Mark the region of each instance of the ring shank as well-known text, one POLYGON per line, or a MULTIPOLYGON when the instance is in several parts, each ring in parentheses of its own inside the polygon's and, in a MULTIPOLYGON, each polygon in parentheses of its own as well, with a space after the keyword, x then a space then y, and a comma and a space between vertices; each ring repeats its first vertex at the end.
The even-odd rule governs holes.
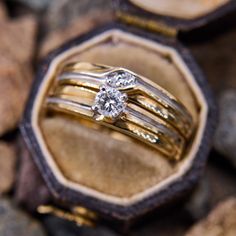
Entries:
MULTIPOLYGON (((180 160, 185 149, 186 145, 192 134, 194 129, 194 123, 192 117, 185 107, 175 98, 162 88, 145 78, 125 69, 79 62, 66 65, 63 70, 59 75, 49 97, 46 99, 46 108, 51 111, 63 113, 94 122, 100 125, 105 126, 143 142, 154 148, 165 156, 172 160, 180 160), (115 93, 122 97, 119 99, 127 99, 126 104, 123 109, 121 114, 114 118, 107 117, 96 110, 97 109, 94 105, 98 95, 103 99, 102 93, 109 97, 114 95, 109 95, 105 88, 101 93, 102 86, 113 86, 117 86, 107 91, 120 91, 115 93), (116 79, 120 79, 116 85, 110 78, 111 74, 116 79), (122 78, 127 75, 126 81, 122 78)), ((111 102, 109 106, 113 106, 111 102)), ((107 109, 112 109, 108 106, 107 109)))

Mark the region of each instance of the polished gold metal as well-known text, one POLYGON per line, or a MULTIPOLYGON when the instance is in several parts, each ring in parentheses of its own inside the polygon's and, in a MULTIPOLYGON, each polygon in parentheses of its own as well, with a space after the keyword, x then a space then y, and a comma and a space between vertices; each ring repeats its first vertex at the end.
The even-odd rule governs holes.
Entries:
POLYGON ((156 33, 161 34, 165 36, 172 37, 176 37, 178 32, 176 28, 168 26, 168 25, 161 22, 156 21, 141 17, 137 16, 137 15, 125 13, 121 11, 117 11, 116 14, 118 18, 128 24, 138 26, 136 27, 147 29, 156 33))
POLYGON ((156 84, 146 78, 139 76, 128 70, 123 68, 117 68, 101 65, 96 65, 89 63, 80 62, 78 63, 71 63, 65 66, 62 73, 59 78, 59 83, 62 84, 74 85, 91 88, 92 89, 99 90, 99 87, 104 83, 104 79, 109 73, 122 71, 127 72, 134 75, 137 79, 137 84, 134 86, 129 86, 124 88, 120 88, 120 90, 124 90, 128 95, 131 102, 135 103, 149 111, 159 117, 165 120, 176 128, 184 137, 188 139, 191 135, 193 131, 194 127, 193 121, 191 116, 184 106, 173 96, 168 92, 156 84))
POLYGON ((144 142, 152 146, 157 149, 164 154, 170 157, 172 159, 181 157, 181 151, 184 145, 184 139, 176 132, 168 128, 168 124, 161 120, 157 122, 150 119, 150 121, 140 118, 141 114, 130 106, 127 106, 126 110, 113 124, 113 121, 100 116, 100 115, 94 117, 94 113, 91 108, 92 107, 96 92, 91 90, 74 86, 67 85, 65 86, 61 86, 57 88, 54 95, 47 99, 47 104, 49 109, 65 112, 69 114, 75 115, 79 117, 91 120, 126 134, 144 142), (88 92, 86 96, 84 96, 84 91, 88 92))
POLYGON ((128 70, 122 68, 118 68, 79 62, 81 63, 73 63, 66 65, 61 73, 58 77, 55 87, 47 99, 47 108, 53 110, 73 115, 76 117, 87 119, 137 139, 153 147, 164 155, 173 160, 179 160, 182 156, 186 144, 192 134, 194 127, 192 117, 183 105, 179 101, 166 91, 154 83, 145 78, 135 74, 128 70), (124 99, 125 105, 120 113, 114 117, 109 117, 98 111, 99 107, 95 102, 100 91, 107 90, 104 86, 115 87, 115 91, 121 96, 121 100, 124 99), (126 73, 127 81, 122 79, 123 73, 126 73))
POLYGON ((78 207, 74 207, 70 210, 66 210, 49 205, 42 205, 37 208, 38 213, 43 214, 50 214, 56 216, 60 218, 74 222, 78 225, 81 226, 95 227, 96 223, 97 219, 98 221, 97 215, 93 212, 83 207, 77 206, 78 207))

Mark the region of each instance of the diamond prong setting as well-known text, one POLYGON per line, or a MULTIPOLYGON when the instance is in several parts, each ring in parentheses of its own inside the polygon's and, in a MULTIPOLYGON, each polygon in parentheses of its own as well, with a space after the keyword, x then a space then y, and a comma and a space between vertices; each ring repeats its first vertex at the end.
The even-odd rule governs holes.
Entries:
MULTIPOLYGON (((113 120, 120 116, 124 111, 126 107, 126 102, 128 98, 126 94, 121 92, 117 89, 106 85, 101 85, 100 89, 95 98, 95 103, 92 107, 92 111, 93 110, 95 114, 100 114, 104 118, 108 118, 113 120)), ((94 115, 97 117, 99 116, 94 115)))
POLYGON ((114 71, 109 74, 106 79, 106 84, 111 87, 122 89, 133 87, 135 85, 136 85, 137 80, 135 76, 132 74, 126 71, 114 71))
POLYGON ((92 109, 96 115, 97 114, 101 115, 105 118, 111 119, 113 120, 117 118, 124 112, 128 98, 127 94, 119 90, 130 88, 136 85, 136 77, 132 74, 126 71, 119 70, 111 72, 106 76, 105 81, 105 83, 99 87, 99 91, 96 96, 94 105, 92 109))

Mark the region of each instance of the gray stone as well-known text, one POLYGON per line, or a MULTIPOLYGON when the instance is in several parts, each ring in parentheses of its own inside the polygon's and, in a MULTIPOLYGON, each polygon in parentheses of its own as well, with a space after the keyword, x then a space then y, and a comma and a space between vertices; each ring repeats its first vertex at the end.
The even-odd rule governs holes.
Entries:
POLYGON ((236 168, 236 90, 228 90, 224 92, 220 98, 219 104, 220 112, 219 124, 216 133, 214 141, 214 145, 215 149, 233 163, 233 164, 236 168))
MULTIPOLYGON (((105 24, 114 20, 115 17, 111 11, 103 11, 101 14, 101 10, 97 9, 90 13, 83 16, 80 16, 75 19, 71 20, 71 22, 65 27, 60 28, 60 27, 53 26, 54 23, 48 19, 45 21, 48 21, 44 28, 47 33, 48 33, 45 37, 41 42, 39 54, 39 57, 42 58, 48 54, 51 51, 55 49, 63 44, 67 41, 71 39, 87 32, 95 28, 105 24), (52 30, 51 27, 56 27, 56 30, 52 30), (101 16, 102 13, 102 18, 101 16)), ((62 15, 60 19, 59 18, 59 22, 64 16, 62 15)))
POLYGON ((16 20, 6 17, 6 11, 3 5, 0 4, 0 80, 0 130, 0 137, 11 130, 15 129, 21 119, 27 97, 31 86, 32 78, 32 57, 34 52, 36 29, 36 21, 34 17, 28 16, 20 17, 16 20))
POLYGON ((45 234, 43 229, 41 225, 23 212, 16 208, 9 200, 5 199, 0 199, 0 235, 3 236, 44 236, 45 234))
POLYGON ((17 160, 15 151, 13 145, 10 145, 2 141, 0 143, 0 181, 0 194, 2 194, 6 193, 11 190, 15 179, 16 166, 16 162, 17 160))
POLYGON ((212 212, 204 219, 203 219, 197 223, 192 227, 190 229, 185 235, 186 236, 221 236, 219 235, 226 236, 232 236, 236 235, 236 199, 232 197, 222 202, 212 210, 212 212))
POLYGON ((235 77, 236 73, 236 59, 235 55, 236 47, 236 32, 235 27, 232 27, 232 30, 227 30, 222 34, 214 35, 217 37, 210 37, 206 40, 202 40, 198 43, 193 43, 189 44, 190 50, 194 57, 197 61, 206 76, 206 77, 214 91, 215 94, 218 95, 227 89, 236 89, 236 81, 235 77))
POLYGON ((15 195, 14 195, 16 202, 22 205, 30 211, 35 211, 38 206, 44 204, 48 202, 50 198, 50 194, 48 189, 46 186, 38 169, 24 143, 21 139, 19 142, 19 158, 20 156, 19 165, 19 169, 18 169, 16 185, 15 190, 15 195))
POLYGON ((210 209, 210 200, 209 202, 210 196, 210 192, 208 180, 205 175, 204 177, 200 182, 197 187, 194 191, 191 197, 187 203, 186 202, 185 208, 190 214, 194 220, 198 220, 203 217, 206 216, 210 209))
POLYGON ((23 5, 27 6, 31 9, 35 11, 41 11, 46 9, 50 3, 50 0, 7 0, 10 2, 22 3, 23 5))
POLYGON ((52 0, 50 3, 47 13, 46 19, 47 23, 46 25, 50 31, 63 28, 69 25, 72 21, 76 19, 80 16, 86 15, 94 11, 100 10, 104 12, 111 10, 112 1, 108 0, 95 0, 97 1, 91 0, 52 0))
POLYGON ((50 235, 57 236, 84 236, 120 236, 107 228, 106 228, 99 226, 95 228, 81 227, 77 226, 75 223, 64 220, 57 217, 51 216, 49 216, 44 219, 44 225, 50 235))

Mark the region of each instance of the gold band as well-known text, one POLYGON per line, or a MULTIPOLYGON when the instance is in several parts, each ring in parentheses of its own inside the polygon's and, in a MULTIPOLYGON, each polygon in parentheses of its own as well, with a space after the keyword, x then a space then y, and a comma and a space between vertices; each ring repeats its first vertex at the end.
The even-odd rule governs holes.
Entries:
POLYGON ((88 119, 135 138, 153 147, 160 152, 171 159, 178 160, 181 158, 186 143, 191 136, 193 129, 193 123, 191 115, 181 103, 166 91, 147 79, 125 69, 78 62, 66 65, 60 75, 58 76, 56 85, 51 95, 47 100, 48 107, 52 110, 71 114, 77 117, 88 119))
POLYGON ((190 137, 193 131, 193 121, 191 116, 184 106, 174 97, 168 92, 156 84, 146 78, 139 76, 128 70, 123 68, 116 68, 102 65, 94 65, 89 63, 79 62, 77 63, 71 63, 65 66, 63 72, 59 77, 59 82, 62 84, 66 84, 75 85, 97 89, 104 83, 104 78, 109 74, 115 73, 120 71, 127 72, 133 75, 136 79, 136 84, 133 86, 125 86, 118 89, 125 90, 129 95, 133 102, 151 112, 170 123, 186 138, 190 137))

